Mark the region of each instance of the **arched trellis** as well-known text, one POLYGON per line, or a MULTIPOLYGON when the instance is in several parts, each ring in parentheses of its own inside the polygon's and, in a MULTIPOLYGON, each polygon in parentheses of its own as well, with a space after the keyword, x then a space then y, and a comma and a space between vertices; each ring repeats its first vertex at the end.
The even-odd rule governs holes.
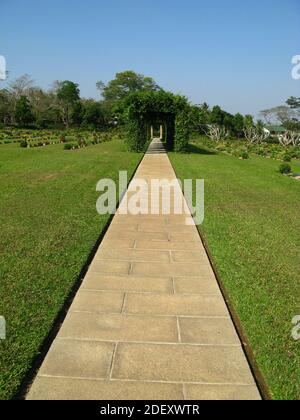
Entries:
POLYGON ((189 106, 187 98, 164 91, 157 92, 142 92, 131 94, 127 99, 125 103, 125 125, 127 134, 126 139, 130 150, 137 151, 142 151, 146 149, 151 139, 151 127, 156 124, 163 125, 163 140, 168 150, 181 151, 186 151, 189 138, 189 106))

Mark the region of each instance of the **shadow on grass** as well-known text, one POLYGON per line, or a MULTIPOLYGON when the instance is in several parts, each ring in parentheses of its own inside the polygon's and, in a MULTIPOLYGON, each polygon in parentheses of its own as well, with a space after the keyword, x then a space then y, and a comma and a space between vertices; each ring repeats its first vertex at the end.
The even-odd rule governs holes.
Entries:
POLYGON ((210 155, 216 155, 216 153, 200 147, 194 144, 189 144, 188 146, 187 153, 195 154, 210 155))

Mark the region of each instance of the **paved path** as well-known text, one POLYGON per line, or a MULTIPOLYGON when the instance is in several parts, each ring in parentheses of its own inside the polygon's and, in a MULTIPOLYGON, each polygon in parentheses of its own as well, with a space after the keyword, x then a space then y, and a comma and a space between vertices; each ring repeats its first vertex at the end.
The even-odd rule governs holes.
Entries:
MULTIPOLYGON (((259 394, 207 256, 195 226, 187 226, 185 222, 186 216, 165 215, 122 215, 118 213, 114 218, 80 288, 58 335, 51 347, 28 394, 27 399, 95 399, 99 400, 144 399, 260 399, 259 394)), ((153 144, 150 153, 146 154, 134 178, 143 178, 149 181, 154 178, 175 178, 174 172, 166 154, 153 144)))

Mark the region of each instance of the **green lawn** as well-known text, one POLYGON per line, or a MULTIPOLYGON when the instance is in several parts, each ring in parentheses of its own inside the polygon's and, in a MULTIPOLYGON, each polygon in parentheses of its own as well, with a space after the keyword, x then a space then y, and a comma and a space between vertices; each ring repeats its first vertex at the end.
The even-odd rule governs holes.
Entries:
MULTIPOLYGON (((269 385, 272 395, 276 399, 300 399, 300 343, 291 338, 292 318, 300 313, 300 182, 277 173, 280 162, 274 160, 256 157, 243 161, 228 155, 210 153, 199 145, 192 145, 188 154, 170 154, 170 158, 179 178, 205 179, 205 220, 200 229, 208 245, 227 292, 241 320, 256 357, 257 362, 269 385)), ((300 163, 291 162, 294 172, 300 172, 300 163)))
POLYGON ((49 332, 55 318, 65 301, 109 217, 97 215, 95 205, 99 194, 95 190, 97 181, 102 178, 111 178, 117 180, 119 170, 128 170, 129 176, 133 173, 142 155, 127 152, 122 142, 114 140, 110 142, 75 151, 64 151, 62 144, 33 149, 22 149, 16 144, 0 146, 0 213, 1 217, 0 236, 0 314, 6 318, 7 326, 7 339, 0 342, 0 399, 10 399, 16 392, 24 375, 31 366, 33 358, 37 355, 39 347, 49 332))

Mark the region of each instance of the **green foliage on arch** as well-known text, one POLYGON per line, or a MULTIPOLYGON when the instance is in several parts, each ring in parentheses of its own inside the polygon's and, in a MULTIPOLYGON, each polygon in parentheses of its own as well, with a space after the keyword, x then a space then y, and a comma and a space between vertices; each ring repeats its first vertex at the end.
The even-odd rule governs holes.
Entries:
POLYGON ((168 149, 180 152, 186 151, 189 138, 189 128, 190 106, 186 98, 182 96, 160 90, 156 92, 148 92, 144 91, 132 94, 124 101, 124 116, 126 132, 126 139, 129 149, 133 151, 142 151, 146 149, 150 141, 150 130, 151 124, 155 121, 162 121, 165 127, 165 142, 168 149))

